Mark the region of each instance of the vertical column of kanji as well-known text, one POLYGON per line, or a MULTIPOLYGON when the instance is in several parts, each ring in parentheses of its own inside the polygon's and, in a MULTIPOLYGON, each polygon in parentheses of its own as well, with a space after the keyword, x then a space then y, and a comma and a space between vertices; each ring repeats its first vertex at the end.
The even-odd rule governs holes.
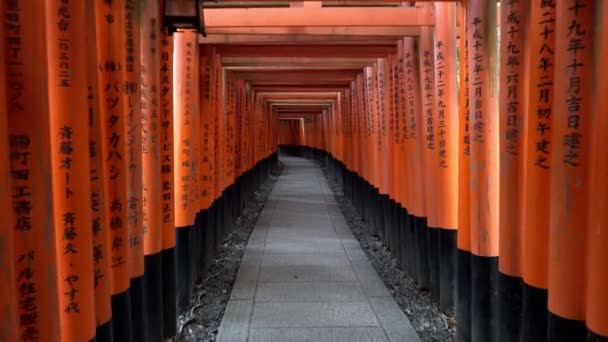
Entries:
POLYGON ((188 308, 191 289, 191 252, 190 243, 192 227, 194 223, 194 211, 191 198, 193 185, 192 176, 192 166, 194 155, 192 139, 194 130, 192 80, 192 54, 197 45, 195 32, 185 31, 174 33, 174 62, 173 75, 174 85, 173 89, 174 127, 174 153, 175 157, 174 166, 175 197, 176 255, 176 272, 177 286, 176 290, 178 314, 182 313, 188 308))
POLYGON ((141 111, 142 159, 141 163, 142 175, 142 214, 144 257, 144 267, 143 284, 144 300, 146 305, 145 330, 147 339, 158 341, 162 339, 163 333, 162 319, 163 315, 162 264, 162 224, 161 182, 160 99, 160 31, 159 8, 157 1, 142 0, 140 41, 141 69, 141 111))
POLYGON ((378 113, 379 135, 378 139, 379 147, 378 151, 380 159, 379 160, 380 164, 381 176, 379 187, 381 196, 382 221, 381 225, 386 245, 392 249, 391 238, 390 201, 389 159, 390 157, 388 142, 389 135, 388 122, 390 115, 388 105, 388 62, 386 58, 378 59, 377 72, 377 83, 378 91, 377 96, 379 112, 378 113))
POLYGON ((377 198, 375 197, 376 191, 375 185, 377 170, 376 150, 375 123, 375 117, 374 78, 374 68, 371 66, 367 66, 365 70, 364 78, 365 86, 365 103, 366 107, 365 118, 367 125, 366 143, 367 147, 366 154, 370 158, 366 161, 367 169, 367 185, 368 190, 367 199, 367 209, 368 215, 366 215, 374 231, 378 229, 376 218, 377 198))
POLYGON ((416 270, 413 275, 419 283, 422 288, 430 288, 430 276, 428 252, 428 230, 426 226, 426 206, 424 194, 425 190, 424 183, 425 178, 424 151, 426 149, 422 110, 422 98, 420 78, 419 49, 417 42, 414 38, 408 37, 404 39, 405 67, 409 113, 407 114, 409 127, 409 136, 407 148, 408 156, 409 173, 412 180, 410 187, 411 211, 412 215, 410 224, 411 236, 415 237, 412 250, 414 254, 411 259, 414 264, 412 268, 416 270))
MULTIPOLYGON (((11 194, 9 190, 9 174, 8 129, 7 105, 6 96, 7 92, 6 73, 6 54, 7 50, 5 30, 5 21, 0 26, 0 149, 0 207, 3 212, 3 221, 0 225, 0 320, 2 323, 2 330, 6 341, 18 341, 17 308, 17 295, 15 265, 15 246, 14 233, 15 223, 13 214, 9 209, 11 205, 11 194)), ((5 0, 0 0, 0 13, 5 17, 7 8, 5 0)))
POLYGON ((553 141, 550 167, 552 171, 551 180, 551 193, 549 251, 548 341, 567 341, 584 340, 586 332, 584 324, 585 316, 585 304, 587 237, 591 232, 591 228, 588 224, 589 188, 589 176, 591 160, 591 128, 597 123, 593 120, 592 103, 592 90, 587 87, 592 84, 595 71, 593 67, 594 33, 594 1, 572 0, 556 2, 556 17, 555 72, 554 76, 555 94, 553 101, 554 114, 551 127, 553 141))
POLYGON ((496 11, 496 2, 472 0, 468 4, 468 12, 467 17, 470 67, 469 72, 469 81, 471 86, 469 94, 469 102, 472 108, 471 130, 470 202, 471 221, 471 247, 472 257, 471 261, 472 287, 471 291, 472 341, 487 341, 496 339, 497 323, 493 294, 496 288, 498 244, 498 90, 498 69, 496 11))
MULTIPOLYGON (((13 223, 10 227, 14 234, 14 240, 5 242, 14 246, 14 258, 6 259, 14 261, 15 272, 18 327, 16 341, 60 341, 60 321, 56 318, 63 314, 66 306, 60 306, 58 286, 65 279, 59 279, 56 261, 55 231, 61 228, 55 226, 53 218, 51 139, 47 76, 48 72, 46 35, 40 33, 40 26, 45 27, 45 1, 11 1, 6 3, 3 13, 6 39, 2 41, 2 48, 6 54, 6 86, 8 125, 8 164, 10 176, 10 195, 13 223)), ((59 247, 63 251, 64 241, 59 247)), ((3 217, 2 224, 8 224, 3 217)), ((55 138, 58 132, 52 132, 55 138)))
POLYGON ((408 229, 410 204, 408 188, 411 181, 407 161, 408 156, 407 147, 407 141, 409 137, 407 114, 409 113, 409 109, 406 92, 405 57, 404 42, 401 38, 398 42, 398 50, 395 62, 395 85, 396 89, 395 98, 395 103, 397 114, 395 120, 395 142, 396 146, 395 163, 395 177, 397 192, 397 198, 401 207, 400 211, 401 219, 400 238, 401 236, 400 261, 401 265, 411 273, 409 255, 411 247, 411 236, 408 229))
MULTIPOLYGON (((204 219, 201 223, 206 226, 209 220, 207 211, 213 201, 213 185, 210 178, 211 168, 209 144, 210 128, 210 124, 214 123, 210 121, 211 115, 211 70, 213 61, 212 48, 209 46, 203 46, 200 51, 199 68, 200 96, 200 122, 199 145, 200 151, 199 156, 199 194, 201 213, 204 219)), ((203 252, 206 253, 208 248, 203 252)), ((206 227, 206 231, 210 228, 206 227)))
POLYGON ((457 291, 456 298, 457 334, 456 338, 458 342, 467 342, 471 340, 471 261, 470 210, 470 138, 469 93, 469 73, 468 44, 467 3, 463 1, 458 5, 459 23, 458 37, 459 43, 459 81, 458 148, 458 202, 457 265, 457 291))
POLYGON ((606 80, 608 69, 604 60, 608 53, 608 29, 605 21, 608 16, 608 5, 602 1, 595 1, 595 30, 594 61, 593 68, 594 72, 592 113, 594 113, 593 121, 591 166, 589 202, 589 225, 590 229, 587 235, 587 244, 586 315, 588 333, 587 340, 596 341, 608 340, 608 249, 605 247, 608 243, 608 183, 605 176, 608 175, 608 155, 603 147, 608 146, 608 136, 606 132, 608 128, 608 88, 606 80))
POLYGON ((397 180, 396 181, 395 167, 397 159, 396 157, 398 146, 395 138, 398 133, 396 126, 398 122, 398 115, 397 108, 398 100, 396 82, 397 77, 396 66, 396 54, 390 54, 389 59, 388 96, 387 100, 390 115, 388 119, 389 123, 388 128, 389 133, 387 139, 389 146, 389 161, 388 166, 389 168, 390 191, 391 196, 390 211, 391 224, 390 228, 391 236, 391 251, 393 256, 399 262, 399 251, 403 243, 399 238, 400 229, 398 195, 396 186, 397 180))
POLYGON ((521 339, 527 341, 546 341, 547 306, 549 225, 550 221, 549 213, 551 202, 550 187, 551 171, 550 167, 551 143, 551 132, 553 104, 555 36, 555 2, 536 1, 531 3, 528 33, 525 37, 525 43, 528 47, 529 54, 527 58, 529 90, 523 126, 525 130, 524 141, 525 157, 522 226, 521 236, 523 287, 521 339))
POLYGON ((232 192, 235 177, 235 143, 236 127, 235 100, 237 91, 236 82, 234 75, 227 71, 226 76, 226 105, 225 109, 226 117, 226 167, 225 172, 226 170, 225 209, 225 217, 224 226, 228 235, 232 230, 232 222, 230 214, 231 214, 233 205, 232 192))
POLYGON ((500 203, 499 242, 499 266, 497 295, 498 321, 498 333, 501 340, 510 341, 519 339, 522 302, 522 269, 523 263, 521 252, 523 201, 524 148, 524 111, 527 107, 527 85, 528 79, 526 54, 527 46, 522 43, 527 36, 529 5, 522 1, 512 1, 500 6, 501 27, 500 40, 500 97, 499 142, 500 164, 499 199, 500 203))
MULTIPOLYGON (((437 135, 435 131, 437 116, 435 109, 435 71, 433 37, 435 31, 430 27, 421 27, 421 32, 419 40, 419 54, 421 101, 422 119, 419 128, 422 135, 422 142, 424 146, 423 158, 425 171, 425 175, 422 179, 424 186, 425 215, 427 219, 423 222, 427 228, 427 237, 430 278, 430 283, 433 295, 439 298, 439 252, 438 248, 439 236, 439 213, 437 185, 438 179, 437 175, 439 160, 437 142, 437 135)), ((432 7, 425 3, 424 7, 427 11, 431 11, 432 7)), ((448 23, 438 22, 437 27, 448 23)))
POLYGON ((385 105, 385 136, 384 140, 385 144, 384 151, 385 155, 386 179, 385 183, 387 187, 388 200, 387 207, 387 222, 386 226, 388 235, 388 243, 392 256, 396 258, 397 245, 396 234, 397 223, 396 216, 396 198, 394 188, 394 141, 393 137, 394 133, 394 118, 395 114, 394 101, 393 67, 394 63, 394 54, 390 54, 385 61, 385 95, 383 96, 385 105))
MULTIPOLYGON (((112 313, 111 300, 112 288, 111 261, 110 230, 108 224, 106 206, 106 192, 104 186, 104 157, 102 149, 103 141, 102 129, 103 125, 101 114, 101 104, 100 100, 97 49, 96 44, 92 44, 86 50, 87 79, 88 93, 88 117, 89 151, 91 195, 90 203, 92 212, 91 222, 93 237, 93 266, 95 297, 95 312, 97 328, 96 335, 96 341, 112 341, 112 313)), ((86 30, 86 42, 96 42, 96 25, 88 25, 86 30)), ((95 23, 95 6, 88 5, 85 22, 90 23, 95 23)))
POLYGON ((459 120, 458 113, 456 34, 456 4, 444 3, 435 3, 435 13, 438 23, 442 23, 435 26, 435 105, 436 117, 434 121, 434 130, 436 141, 437 196, 436 200, 439 241, 438 247, 440 299, 440 305, 445 311, 453 311, 455 303, 454 298, 456 286, 456 261, 458 214, 458 129, 459 120))
POLYGON ((161 178, 161 192, 156 195, 161 197, 161 213, 162 247, 161 258, 163 303, 162 304, 163 312, 162 317, 163 337, 167 338, 175 336, 177 332, 176 321, 176 298, 175 241, 175 206, 174 151, 173 90, 173 38, 163 31, 160 35, 160 67, 159 96, 160 130, 159 137, 161 158, 160 162, 161 178))
POLYGON ((124 39, 123 46, 123 82, 121 86, 125 116, 125 157, 127 165, 126 175, 128 244, 128 262, 131 280, 132 321, 133 340, 138 341, 144 339, 145 304, 143 296, 144 251, 143 238, 142 205, 142 153, 140 87, 141 78, 140 71, 140 20, 141 0, 125 0, 124 5, 122 27, 124 39))
POLYGON ((190 146, 191 152, 190 175, 191 185, 189 190, 189 196, 193 225, 190 237, 190 260, 191 264, 190 273, 191 289, 193 289, 199 276, 201 251, 201 242, 200 244, 202 226, 201 221, 199 183, 200 176, 199 171, 200 152, 199 148, 200 142, 200 102, 199 65, 200 63, 198 37, 191 41, 193 49, 187 50, 186 55, 187 66, 186 69, 186 80, 188 96, 190 98, 188 102, 191 113, 191 131, 190 146))
POLYGON ((89 140, 87 114, 87 76, 86 51, 80 48, 86 41, 86 7, 84 2, 65 2, 56 0, 45 2, 48 63, 48 83, 53 191, 53 201, 57 264, 58 294, 60 310, 59 318, 61 329, 62 340, 67 341, 81 340, 86 341, 95 338, 95 303, 93 277, 93 238, 90 224, 92 214, 90 202, 91 191, 88 146, 89 140))
POLYGON ((217 64, 215 85, 216 89, 216 142, 217 146, 216 150, 217 178, 218 182, 217 191, 218 198, 217 217, 217 233, 218 241, 222 241, 224 234, 224 217, 223 213, 225 205, 225 196, 224 192, 227 180, 226 175, 226 116, 224 111, 226 104, 224 98, 226 92, 225 71, 220 67, 221 63, 220 55, 216 55, 216 66, 217 64))

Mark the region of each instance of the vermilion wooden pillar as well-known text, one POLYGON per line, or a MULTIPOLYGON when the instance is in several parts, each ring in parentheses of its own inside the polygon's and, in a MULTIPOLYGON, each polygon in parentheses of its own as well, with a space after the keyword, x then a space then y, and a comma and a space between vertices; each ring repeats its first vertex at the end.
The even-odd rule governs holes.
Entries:
POLYGON ((173 93, 173 38, 164 32, 160 36, 160 78, 159 85, 160 147, 161 192, 157 195, 161 197, 162 229, 162 262, 163 316, 163 338, 174 337, 176 333, 176 292, 175 259, 175 205, 174 152, 173 93))
MULTIPOLYGON (((9 162, 9 148, 8 123, 6 93, 7 89, 6 76, 6 66, 5 25, 0 25, 0 36, 3 40, 0 46, 0 166, 0 208, 3 208, 3 217, 6 219, 0 225, 0 241, 4 241, 0 247, 0 259, 2 262, 0 265, 0 293, 4 294, 0 299, 0 321, 5 322, 4 329, 6 335, 6 339, 10 341, 18 339, 17 300, 16 276, 15 273, 14 227, 15 223, 13 213, 8 209, 11 205, 11 194, 9 184, 10 167, 9 162)), ((5 0, 0 1, 0 9, 5 10, 5 0)))
POLYGON ((586 333, 584 322, 585 318, 585 289, 588 235, 594 230, 589 226, 588 218, 591 162, 591 132, 594 125, 592 107, 593 92, 589 87, 592 83, 595 72, 593 68, 594 30, 594 1, 570 0, 556 3, 554 98, 553 97, 551 159, 551 196, 549 236, 549 293, 548 302, 549 314, 547 339, 553 341, 565 341, 584 340, 586 333))
POLYGON ((60 309, 59 316, 62 341, 89 340, 95 338, 95 304, 93 272, 93 239, 90 225, 92 213, 90 201, 91 191, 88 141, 89 141, 87 113, 87 74, 86 51, 75 47, 84 45, 87 37, 86 26, 86 2, 74 2, 67 4, 60 1, 47 1, 45 5, 48 74, 48 88, 50 127, 50 154, 52 165, 52 188, 56 249, 57 271, 57 294, 60 309), (63 22, 65 26, 57 25, 56 22, 63 22))
POLYGON ((121 27, 124 38, 123 44, 122 69, 124 82, 122 91, 124 100, 123 104, 125 112, 125 142, 126 146, 125 155, 127 166, 127 212, 129 267, 130 266, 133 333, 134 342, 146 338, 144 325, 146 312, 143 294, 144 253, 142 213, 142 147, 141 102, 140 45, 140 26, 141 0, 125 0, 123 16, 121 27))
POLYGON ((8 164, 10 175, 10 206, 14 222, 10 227, 14 234, 13 240, 9 242, 14 248, 14 260, 16 293, 18 325, 17 340, 31 340, 60 341, 60 323, 57 318, 64 307, 60 307, 57 291, 60 280, 57 276, 55 226, 53 218, 51 140, 47 75, 48 73, 46 36, 40 33, 40 23, 45 23, 45 1, 33 1, 26 3, 21 3, 19 7, 6 8, 6 38, 2 43, 2 49, 7 52, 5 61, 6 73, 6 91, 8 123, 8 164))
POLYGON ((194 171, 195 148, 194 144, 195 132, 194 105, 195 101, 194 94, 195 86, 194 82, 197 78, 194 65, 198 63, 197 52, 198 46, 196 33, 191 31, 184 31, 173 34, 174 46, 174 64, 173 75, 174 85, 173 89, 174 127, 174 153, 175 157, 174 166, 175 196, 176 258, 177 299, 178 313, 182 313, 188 308, 191 291, 191 258, 190 239, 195 213, 192 188, 195 186, 194 171))
POLYGON ((524 165, 525 113, 527 108, 528 86, 528 46, 525 41, 529 35, 529 4, 525 2, 514 2, 501 5, 500 10, 500 95, 499 144, 500 162, 499 199, 500 203, 499 238, 498 309, 498 320, 500 324, 498 334, 500 340, 509 341, 519 339, 520 334, 522 301, 522 270, 523 262, 521 253, 523 222, 524 165))
POLYGON ((163 277, 162 262, 163 230, 161 193, 162 189, 161 172, 161 130, 160 107, 160 69, 161 65, 160 24, 158 2, 142 0, 140 52, 141 70, 141 155, 142 189, 142 215, 144 258, 143 292, 146 310, 144 325, 146 336, 149 340, 161 340, 163 336, 163 296, 162 281, 163 277))
MULTIPOLYGON (((469 75, 468 71, 470 64, 469 58, 468 25, 459 25, 459 60, 460 64, 459 81, 459 107, 458 144, 458 224, 457 245, 458 249, 456 311, 457 321, 456 338, 458 342, 467 342, 471 340, 471 244, 470 177, 470 131, 471 127, 469 95, 470 88, 469 75)), ((459 18, 460 23, 468 23, 467 8, 467 2, 462 1, 458 6, 459 18)))
POLYGON ((523 296, 521 336, 524 341, 545 340, 547 331, 548 244, 550 218, 549 213, 551 202, 547 200, 551 195, 550 183, 551 173, 552 128, 555 66, 555 8, 541 2, 531 2, 529 32, 525 38, 525 44, 529 46, 528 63, 529 90, 524 127, 525 156, 524 177, 525 189, 523 196, 522 239, 521 243, 522 271, 524 281, 523 296))
MULTIPOLYGON (((86 50, 86 71, 88 92, 87 96, 88 102, 88 120, 90 180, 91 185, 90 204, 92 213, 91 222, 93 237, 93 275, 95 295, 95 318, 97 326, 96 341, 112 341, 113 337, 111 300, 112 290, 111 248, 110 239, 111 233, 107 218, 106 204, 107 198, 104 185, 104 174, 103 135, 102 128, 104 124, 101 114, 101 109, 97 52, 97 44, 92 44, 86 50)), ((86 42, 96 42, 96 25, 88 25, 86 30, 86 42)), ((95 6, 87 6, 85 21, 89 23, 95 23, 95 6)))
POLYGON ((445 310, 453 310, 455 303, 456 279, 457 239, 458 215, 458 150, 459 135, 458 130, 459 119, 458 112, 457 56, 456 34, 456 4, 444 3, 435 3, 435 15, 437 19, 434 43, 435 86, 434 93, 435 118, 433 126, 436 142, 436 178, 437 195, 435 204, 437 211, 439 278, 439 300, 441 307, 445 310))
POLYGON ((594 59, 593 68, 594 72, 592 113, 593 113, 591 168, 590 183, 589 224, 590 230, 587 235, 587 261, 586 314, 588 333, 587 340, 608 340, 608 250, 606 246, 608 242, 608 184, 605 176, 608 174, 608 156, 604 148, 608 143, 608 137, 605 133, 608 128, 608 91, 606 79, 608 75, 608 69, 604 59, 608 52, 608 31, 605 20, 608 15, 608 7, 606 3, 601 1, 595 1, 595 32, 594 59))
POLYGON ((420 83, 419 47, 414 37, 406 37, 404 41, 406 87, 409 112, 406 114, 408 121, 409 130, 406 148, 408 152, 408 173, 413 182, 408 183, 409 187, 411 206, 410 210, 411 218, 411 236, 415 237, 415 245, 412 249, 414 253, 410 258, 413 264, 411 268, 416 270, 413 275, 422 288, 430 288, 430 273, 428 259, 427 231, 425 220, 426 206, 424 194, 424 156, 422 112, 420 83))
POLYGON ((115 340, 131 341, 132 337, 130 278, 128 247, 128 237, 127 212, 128 202, 126 189, 127 185, 126 140, 125 129, 126 125, 125 102, 123 87, 124 83, 123 72, 123 42, 124 36, 122 22, 124 15, 124 1, 119 1, 112 4, 101 2, 95 2, 96 10, 95 15, 97 59, 102 65, 98 67, 98 85, 101 107, 102 133, 102 143, 101 148, 104 164, 103 175, 106 217, 110 230, 111 262, 113 335, 115 340))
POLYGON ((435 123, 437 116, 435 109, 435 75, 433 27, 421 27, 418 52, 420 73, 421 119, 419 129, 421 136, 420 142, 423 148, 422 156, 424 165, 424 175, 421 180, 424 185, 423 195, 425 203, 424 219, 420 222, 427 228, 422 234, 427 241, 430 287, 435 298, 439 300, 439 275, 438 222, 439 214, 436 202, 438 198, 437 185, 437 174, 439 162, 438 153, 438 136, 435 130, 435 123))
POLYGON ((498 245, 498 212, 499 208, 498 195, 498 145, 498 100, 499 78, 497 65, 498 55, 496 3, 491 1, 471 0, 468 4, 467 22, 468 32, 470 135, 471 154, 470 159, 470 171, 471 253, 471 341, 488 341, 496 339, 497 328, 499 323, 495 314, 495 306, 493 294, 496 288, 498 245))

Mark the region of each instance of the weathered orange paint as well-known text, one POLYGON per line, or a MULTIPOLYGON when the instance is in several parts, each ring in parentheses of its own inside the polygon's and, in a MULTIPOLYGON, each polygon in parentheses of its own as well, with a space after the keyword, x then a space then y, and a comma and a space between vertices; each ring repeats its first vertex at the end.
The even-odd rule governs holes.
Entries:
MULTIPOLYGON (((112 276, 111 261, 111 245, 110 238, 111 232, 108 224, 106 206, 106 194, 104 184, 104 164, 105 158, 102 150, 103 142, 100 94, 96 44, 93 44, 86 49, 86 71, 88 90, 88 118, 89 154, 91 198, 90 203, 92 212, 91 221, 93 236, 93 275, 95 295, 95 316, 97 327, 107 323, 112 317, 111 303, 112 285, 111 280, 112 276)), ((86 34, 86 41, 92 42, 96 41, 96 25, 87 25, 86 34)), ((86 22, 95 23, 95 6, 87 6, 86 22)))
POLYGON ((103 176, 104 182, 106 219, 110 227, 110 235, 112 279, 112 295, 118 294, 128 289, 130 285, 130 271, 128 267, 128 245, 127 210, 128 202, 126 190, 127 184, 126 142, 127 138, 125 134, 126 118, 123 91, 124 80, 123 75, 123 46, 124 34, 122 26, 124 3, 120 3, 113 6, 103 2, 96 2, 95 20, 96 24, 96 44, 99 75, 98 84, 100 94, 102 129, 102 153, 104 160, 104 171, 103 176), (113 17, 111 21, 107 20, 108 17, 113 17))
POLYGON ((530 7, 526 2, 508 3, 500 6, 501 25, 500 44, 500 94, 499 149, 500 153, 499 198, 499 255, 499 269, 501 273, 521 278, 523 265, 522 252, 522 246, 524 183, 524 145, 525 119, 524 114, 527 108, 529 76, 528 71, 527 46, 530 7))
POLYGON ((175 247, 175 203, 174 198, 175 194, 174 163, 174 147, 173 96, 173 37, 169 36, 165 33, 160 33, 160 79, 159 92, 160 104, 159 108, 160 122, 160 149, 161 157, 160 161, 161 177, 161 195, 162 217, 162 243, 163 249, 169 249, 175 247))
MULTIPOLYGON (((2 45, 0 49, 0 166, 0 208, 7 208, 3 217, 3 221, 0 225, 0 291, 3 295, 0 298, 0 328, 6 341, 18 341, 17 308, 17 295, 15 267, 14 234, 14 227, 15 223, 13 213, 8 209, 11 205, 11 196, 9 180, 9 158, 8 145, 9 141, 8 134, 8 125, 6 93, 6 62, 5 58, 7 49, 4 45, 5 39, 5 26, 3 23, 0 27, 0 36, 2 39, 2 45)), ((0 0, 0 10, 4 12, 6 4, 4 0, 0 0)))
POLYGON ((590 0, 586 1, 578 0, 575 7, 575 1, 556 2, 555 57, 555 70, 565 70, 561 72, 556 72, 554 78, 555 95, 553 102, 552 131, 555 143, 551 145, 552 150, 551 163, 551 194, 549 250, 549 290, 548 307, 552 313, 568 319, 585 320, 585 302, 586 270, 587 240, 591 230, 588 218, 591 160, 591 134, 594 123, 592 108, 592 90, 586 87, 592 84, 595 72, 593 67, 594 17, 594 1, 590 0), (585 49, 571 50, 570 45, 571 39, 579 39, 585 49), (571 81, 574 77, 579 81, 571 81))
POLYGON ((2 50, 16 52, 6 54, 6 86, 8 126, 8 164, 11 177, 9 190, 11 198, 10 207, 14 218, 12 227, 15 239, 9 243, 14 245, 14 268, 17 276, 15 280, 18 290, 16 300, 31 305, 18 305, 16 313, 20 320, 17 341, 31 340, 60 341, 60 323, 57 318, 64 309, 59 303, 59 283, 55 243, 55 227, 53 215, 51 140, 47 75, 48 75, 46 36, 40 34, 40 25, 45 22, 45 1, 21 2, 19 8, 6 9, 5 34, 7 38, 2 41, 2 50), (38 318, 34 320, 21 320, 30 317, 38 318))
POLYGON ((175 159, 174 168, 175 190, 175 227, 188 227, 194 223, 195 210, 192 196, 195 185, 195 150, 194 141, 196 136, 195 129, 195 94, 197 74, 195 65, 198 64, 197 54, 196 33, 189 31, 184 31, 173 34, 174 46, 174 66, 173 75, 174 85, 173 89, 174 115, 174 151, 175 159))
MULTIPOLYGON (((458 117, 459 121, 458 130, 458 223, 457 245, 460 250, 471 252, 470 193, 470 127, 469 79, 468 38, 467 25, 460 25, 459 30, 459 45, 460 51, 459 58, 460 62, 459 79, 459 110, 458 117)), ((467 22, 467 11, 466 4, 462 3, 459 6, 459 19, 461 23, 467 22)))
POLYGON ((457 33, 456 26, 456 4, 450 3, 435 3, 435 13, 437 24, 435 28, 434 50, 435 72, 435 110, 434 131, 436 139, 436 153, 437 159, 435 167, 437 168, 436 183, 437 190, 435 204, 437 208, 437 226, 443 229, 458 229, 458 210, 459 166, 458 162, 459 146, 459 136, 458 132, 459 124, 456 58, 457 43, 456 38, 457 33))
POLYGON ((496 3, 475 1, 468 4, 469 11, 467 15, 468 34, 469 86, 470 122, 470 144, 471 148, 470 163, 470 174, 471 252, 479 256, 498 256, 498 180, 498 90, 499 86, 496 23, 496 3))
POLYGON ((161 111, 160 104, 160 70, 161 64, 160 25, 158 3, 153 1, 145 4, 142 9, 141 44, 141 124, 142 146, 142 160, 141 164, 142 174, 142 218, 144 255, 158 254, 162 249, 162 209, 161 194, 162 190, 161 171, 161 122, 160 115, 161 111))
POLYGON ((88 111, 87 92, 87 52, 77 47, 86 45, 86 2, 73 2, 65 4, 58 0, 45 2, 46 36, 47 46, 48 88, 50 127, 50 153, 52 169, 52 188, 56 249, 59 314, 62 341, 89 340, 95 336, 95 302, 93 278, 93 239, 90 224, 92 215, 89 152, 88 146, 89 140, 87 115, 82 115, 88 111), (63 16, 58 8, 64 8, 69 14, 69 28, 64 30, 56 24, 63 16), (65 59, 59 60, 60 54, 65 59))
POLYGON ((605 20, 608 15, 608 7, 605 2, 595 1, 595 31, 596 36, 594 48, 594 81, 591 94, 593 98, 592 114, 593 120, 591 147, 591 166, 589 204, 589 230, 587 236, 587 244, 586 313, 587 325, 590 330, 601 336, 608 336, 608 280, 608 250, 606 246, 608 242, 608 190, 606 176, 608 172, 608 155, 604 148, 608 143, 608 136, 606 132, 608 128, 608 88, 606 80, 608 69, 604 59, 608 52, 608 31, 605 20))

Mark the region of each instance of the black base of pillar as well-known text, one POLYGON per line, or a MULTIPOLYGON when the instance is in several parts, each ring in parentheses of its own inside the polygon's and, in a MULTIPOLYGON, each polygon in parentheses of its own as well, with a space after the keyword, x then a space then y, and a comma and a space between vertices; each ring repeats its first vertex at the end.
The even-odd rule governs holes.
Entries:
POLYGON ((163 337, 163 290, 162 282, 163 278, 162 259, 161 252, 154 254, 144 256, 145 270, 143 280, 143 287, 146 306, 146 314, 145 329, 148 341, 161 341, 163 337))
POLYGON ((471 252, 459 249, 457 251, 457 290, 456 321, 457 325, 456 334, 456 340, 459 342, 470 342, 472 334, 471 329, 471 252))
POLYGON ((162 285, 163 300, 162 307, 163 309, 162 318, 163 338, 169 338, 175 336, 177 333, 177 324, 176 320, 177 316, 176 289, 176 273, 175 269, 176 265, 175 252, 174 248, 164 249, 161 253, 162 285))
POLYGON ((522 313, 520 341, 525 342, 547 341, 547 322, 548 312, 547 308, 548 300, 548 293, 546 289, 537 288, 524 283, 523 288, 522 313))
POLYGON ((191 271, 192 267, 191 266, 192 261, 191 256, 191 247, 190 243, 192 227, 178 227, 176 230, 176 248, 175 246, 176 261, 175 265, 177 284, 176 288, 177 304, 177 313, 180 315, 188 310, 192 288, 191 271))
POLYGON ((112 304, 113 338, 114 341, 129 342, 133 341, 132 334, 132 324, 131 319, 132 315, 131 310, 131 299, 130 288, 120 293, 113 295, 111 299, 112 304))
POLYGON ((498 340, 506 342, 519 340, 521 331, 522 297, 523 296, 522 279, 499 272, 497 286, 497 306, 498 336, 498 340))
POLYGON ((478 342, 496 341, 499 324, 497 315, 494 295, 497 288, 498 276, 498 257, 489 257, 479 256, 472 254, 471 257, 471 342, 478 342))
POLYGON ((560 342, 585 341, 587 337, 587 329, 583 320, 573 320, 561 317, 549 311, 548 318, 548 323, 547 325, 548 329, 547 340, 553 342, 560 342))
POLYGON ((454 312, 455 308, 456 285, 457 271, 457 260, 458 256, 457 249, 457 230, 439 229, 439 280, 440 284, 439 301, 441 309, 445 312, 454 312))
POLYGON ((143 276, 144 275, 131 279, 131 306, 132 333, 133 341, 147 341, 145 324, 147 312, 146 304, 144 295, 143 276))
POLYGON ((113 340, 113 324, 111 318, 109 321, 103 324, 98 326, 96 329, 96 333, 95 342, 112 342, 113 340))

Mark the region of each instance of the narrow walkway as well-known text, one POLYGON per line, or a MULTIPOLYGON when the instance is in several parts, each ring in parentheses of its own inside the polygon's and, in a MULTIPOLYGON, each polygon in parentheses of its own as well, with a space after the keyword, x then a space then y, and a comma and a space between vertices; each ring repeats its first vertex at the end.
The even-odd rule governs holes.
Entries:
POLYGON ((322 342, 419 341, 417 334, 386 288, 348 227, 320 169, 309 160, 290 157, 282 157, 285 168, 274 188, 251 236, 220 328, 218 340, 222 342, 232 341, 269 342, 316 341, 322 342))

